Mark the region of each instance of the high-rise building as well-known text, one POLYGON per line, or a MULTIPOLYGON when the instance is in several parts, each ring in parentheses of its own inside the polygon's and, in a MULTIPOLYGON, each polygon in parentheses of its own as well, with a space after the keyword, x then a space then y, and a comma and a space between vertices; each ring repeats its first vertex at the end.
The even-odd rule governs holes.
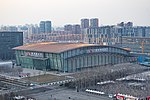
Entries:
POLYGON ((70 24, 64 26, 64 31, 67 32, 72 32, 72 25, 70 24))
POLYGON ((92 28, 91 27, 86 29, 85 28, 84 35, 84 41, 85 43, 96 44, 106 45, 110 45, 114 44, 119 41, 121 35, 123 34, 122 29, 122 27, 120 31, 120 27, 112 26, 100 26, 102 27, 92 28))
POLYGON ((51 33, 51 21, 45 21, 45 33, 51 33))
POLYGON ((35 30, 35 34, 39 34, 40 33, 40 29, 38 25, 37 24, 34 26, 35 30))
POLYGON ((89 19, 88 19, 84 18, 86 19, 81 19, 81 30, 82 38, 82 42, 84 39, 84 35, 85 37, 84 32, 88 27, 89 29, 89 19))
POLYGON ((97 18, 93 18, 91 19, 90 20, 90 27, 93 28, 99 27, 99 19, 97 18))
POLYGON ((23 45, 23 32, 0 32, 0 59, 5 60, 10 60, 15 58, 15 54, 13 50, 12 49, 12 48, 23 45))
POLYGON ((129 27, 133 27, 133 23, 131 22, 127 22, 125 26, 129 27))
POLYGON ((118 22, 117 26, 124 27, 125 25, 125 23, 123 22, 119 23, 118 22))
POLYGON ((76 24, 77 25, 73 25, 72 30, 73 34, 80 34, 81 32, 81 30, 80 25, 76 24))
POLYGON ((89 28, 89 19, 81 19, 81 29, 89 28))
POLYGON ((40 33, 45 33, 45 21, 41 21, 39 27, 40 25, 40 33))
POLYGON ((36 25, 32 25, 28 26, 28 33, 31 34, 38 34, 39 32, 39 27, 36 25))
POLYGON ((117 26, 124 27, 133 27, 133 22, 129 22, 125 23, 126 22, 120 22, 122 23, 118 23, 117 26))
POLYGON ((40 33, 51 33, 51 21, 41 21, 40 24, 40 33))

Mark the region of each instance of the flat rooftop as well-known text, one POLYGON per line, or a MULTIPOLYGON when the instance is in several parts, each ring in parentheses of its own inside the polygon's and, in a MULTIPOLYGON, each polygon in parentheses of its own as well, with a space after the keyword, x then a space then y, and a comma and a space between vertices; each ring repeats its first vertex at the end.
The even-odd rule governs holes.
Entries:
POLYGON ((73 49, 79 48, 82 47, 92 46, 96 46, 96 44, 91 44, 77 43, 64 43, 50 42, 42 42, 44 43, 39 43, 26 45, 13 48, 15 50, 25 50, 32 51, 45 52, 58 53, 73 49))

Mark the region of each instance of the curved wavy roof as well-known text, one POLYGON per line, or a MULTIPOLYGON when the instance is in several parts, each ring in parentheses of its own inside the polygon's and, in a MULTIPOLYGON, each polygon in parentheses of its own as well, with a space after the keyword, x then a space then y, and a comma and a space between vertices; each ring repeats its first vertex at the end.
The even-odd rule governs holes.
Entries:
POLYGON ((95 46, 101 46, 97 44, 92 44, 78 43, 63 43, 49 42, 42 42, 44 43, 39 43, 26 45, 13 48, 15 50, 24 50, 31 51, 44 52, 57 53, 64 52, 65 51, 74 49, 82 47, 95 46))
POLYGON ((78 43, 63 43, 49 42, 45 42, 43 43, 39 43, 26 45, 13 48, 13 49, 18 50, 26 50, 31 51, 46 52, 58 53, 73 49, 87 46, 94 46, 94 44, 90 44, 78 43))

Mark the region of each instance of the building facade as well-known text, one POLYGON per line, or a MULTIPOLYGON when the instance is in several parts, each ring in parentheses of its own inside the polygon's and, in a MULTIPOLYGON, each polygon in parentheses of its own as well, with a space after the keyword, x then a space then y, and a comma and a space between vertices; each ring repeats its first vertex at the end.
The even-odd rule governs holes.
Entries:
POLYGON ((40 25, 40 33, 45 33, 45 21, 41 21, 39 27, 40 25))
POLYGON ((23 45, 23 32, 0 32, 0 59, 3 60, 8 60, 15 59, 15 54, 13 50, 12 49, 12 48, 23 45))
POLYGON ((68 33, 72 33, 72 25, 70 24, 68 24, 64 26, 64 31, 68 33))
POLYGON ((27 68, 43 70, 55 70, 63 72, 75 72, 82 69, 92 67, 110 64, 116 64, 121 63, 130 62, 135 60, 135 58, 131 56, 130 52, 126 50, 119 48, 108 46, 103 46, 91 44, 85 44, 79 43, 75 44, 71 43, 37 43, 39 44, 34 44, 23 46, 18 47, 14 48, 16 52, 16 54, 17 64, 22 66, 23 68, 27 68))
POLYGON ((40 33, 51 33, 52 28, 51 27, 51 21, 41 21, 39 27, 40 25, 40 33))
POLYGON ((149 38, 150 36, 150 27, 138 26, 133 26, 133 23, 132 22, 124 23, 123 22, 116 25, 109 26, 93 27, 87 28, 82 31, 83 33, 83 37, 85 38, 83 38, 85 43, 96 44, 100 44, 113 45, 117 43, 122 43, 123 41, 122 42, 122 37, 127 37, 131 38, 129 37, 138 38, 149 38))
POLYGON ((57 32, 47 33, 33 34, 31 35, 30 40, 28 43, 34 43, 47 41, 48 42, 82 42, 82 35, 80 34, 76 34, 68 33, 65 31, 59 31, 57 32))
POLYGON ((95 28, 95 27, 99 27, 99 19, 97 18, 94 18, 90 19, 90 27, 95 28))
POLYGON ((81 30, 80 25, 76 24, 72 26, 72 33, 75 34, 80 34, 81 32, 81 30))
POLYGON ((80 34, 81 32, 81 28, 79 24, 75 24, 71 25, 72 24, 68 24, 64 26, 64 29, 65 33, 72 34, 80 34))
POLYGON ((89 28, 89 19, 81 19, 81 29, 89 28))
POLYGON ((52 29, 51 28, 51 21, 46 21, 45 24, 45 33, 51 33, 52 29))
POLYGON ((129 48, 132 52, 141 54, 145 54, 150 56, 150 38, 146 37, 122 37, 122 43, 117 43, 113 46, 125 48, 129 48))
POLYGON ((84 41, 85 43, 94 44, 109 45, 115 44, 118 40, 119 38, 118 34, 116 34, 117 31, 119 31, 114 28, 112 27, 114 26, 102 26, 104 27, 90 28, 84 29, 84 41))

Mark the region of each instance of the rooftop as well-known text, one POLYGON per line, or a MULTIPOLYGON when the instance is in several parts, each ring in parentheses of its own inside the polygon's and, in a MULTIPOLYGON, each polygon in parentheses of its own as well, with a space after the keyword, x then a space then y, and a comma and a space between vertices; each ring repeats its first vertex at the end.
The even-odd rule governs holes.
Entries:
POLYGON ((91 46, 97 46, 95 44, 91 44, 77 43, 64 43, 50 42, 42 42, 44 43, 39 43, 26 45, 13 48, 13 49, 18 50, 26 50, 31 51, 46 52, 58 53, 73 49, 82 47, 91 46))

